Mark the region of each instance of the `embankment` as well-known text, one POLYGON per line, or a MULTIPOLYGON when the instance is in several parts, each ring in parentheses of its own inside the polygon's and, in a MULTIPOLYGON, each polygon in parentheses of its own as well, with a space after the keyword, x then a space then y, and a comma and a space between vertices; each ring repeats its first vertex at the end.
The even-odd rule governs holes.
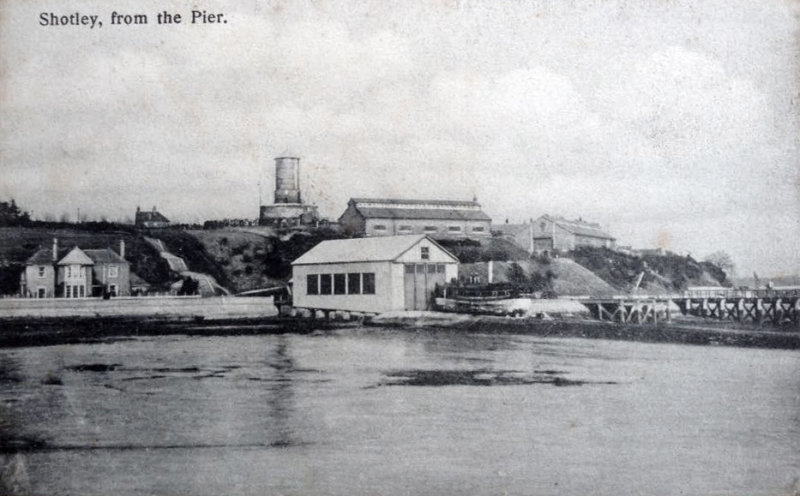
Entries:
POLYGON ((448 331, 531 335, 545 337, 563 337, 706 345, 719 345, 744 347, 788 349, 800 349, 800 331, 796 327, 780 330, 768 330, 760 328, 742 329, 728 329, 702 323, 679 322, 652 324, 623 324, 576 318, 562 318, 547 320, 532 318, 518 318, 433 312, 397 312, 376 316, 369 325, 378 328, 397 328, 413 330, 439 329, 448 331))

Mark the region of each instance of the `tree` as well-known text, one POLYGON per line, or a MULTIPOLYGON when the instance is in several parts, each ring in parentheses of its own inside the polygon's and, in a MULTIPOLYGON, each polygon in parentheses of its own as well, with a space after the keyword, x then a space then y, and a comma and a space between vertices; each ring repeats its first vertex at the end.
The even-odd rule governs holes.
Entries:
POLYGON ((29 224, 30 220, 30 216, 28 212, 22 211, 16 204, 14 199, 11 199, 10 202, 0 202, 0 226, 23 226, 29 224))
POLYGON ((705 261, 714 265, 715 265, 730 275, 734 274, 735 269, 735 265, 732 259, 728 253, 724 251, 720 250, 710 254, 705 259, 705 261))

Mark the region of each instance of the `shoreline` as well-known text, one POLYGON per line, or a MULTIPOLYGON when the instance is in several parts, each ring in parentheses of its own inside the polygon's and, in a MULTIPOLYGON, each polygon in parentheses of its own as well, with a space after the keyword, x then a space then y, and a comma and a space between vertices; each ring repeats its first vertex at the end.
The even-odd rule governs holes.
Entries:
POLYGON ((409 314, 379 316, 367 321, 334 321, 286 317, 214 319, 192 318, 79 317, 69 318, 0 318, 0 348, 9 348, 94 343, 110 339, 122 339, 141 336, 182 335, 187 336, 228 336, 251 335, 302 334, 333 331, 360 327, 367 330, 393 329, 413 331, 515 334, 543 337, 559 337, 618 340, 657 343, 666 343, 784 349, 800 349, 800 329, 797 325, 771 328, 745 327, 728 322, 687 320, 655 324, 623 324, 565 316, 547 320, 532 318, 514 318, 430 312, 416 312, 409 314))

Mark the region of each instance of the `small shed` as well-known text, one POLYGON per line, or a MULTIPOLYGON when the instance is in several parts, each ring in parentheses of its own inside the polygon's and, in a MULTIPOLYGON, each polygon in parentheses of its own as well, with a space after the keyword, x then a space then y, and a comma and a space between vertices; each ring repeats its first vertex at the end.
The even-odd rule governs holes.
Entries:
POLYGON ((458 259, 426 235, 393 236, 323 241, 300 257, 292 263, 293 293, 293 305, 298 308, 353 311, 377 313, 400 310, 425 310, 431 307, 435 287, 458 278, 458 259))

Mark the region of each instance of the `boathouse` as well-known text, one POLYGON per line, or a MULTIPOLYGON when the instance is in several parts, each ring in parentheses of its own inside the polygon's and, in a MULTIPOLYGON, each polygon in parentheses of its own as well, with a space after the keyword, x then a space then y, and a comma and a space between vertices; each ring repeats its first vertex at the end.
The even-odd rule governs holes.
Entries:
POLYGON ((373 313, 402 310, 425 310, 432 306, 434 287, 458 278, 458 259, 426 235, 403 235, 323 241, 292 263, 293 293, 293 307, 317 310, 338 310, 373 313))

